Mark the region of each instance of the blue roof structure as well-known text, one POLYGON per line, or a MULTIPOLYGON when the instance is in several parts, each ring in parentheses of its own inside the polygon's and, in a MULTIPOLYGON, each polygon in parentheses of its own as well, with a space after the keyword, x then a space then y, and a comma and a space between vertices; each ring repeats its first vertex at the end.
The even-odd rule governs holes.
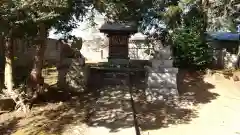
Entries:
POLYGON ((240 41, 240 33, 236 33, 226 32, 219 32, 215 33, 210 33, 208 34, 211 40, 215 40, 226 41, 240 41))

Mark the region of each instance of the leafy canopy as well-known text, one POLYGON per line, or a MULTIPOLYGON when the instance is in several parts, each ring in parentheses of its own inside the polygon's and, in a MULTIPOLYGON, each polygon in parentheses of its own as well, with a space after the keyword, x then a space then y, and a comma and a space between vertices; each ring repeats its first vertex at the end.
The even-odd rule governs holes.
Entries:
POLYGON ((68 32, 72 30, 73 28, 77 27, 77 22, 82 20, 83 16, 87 13, 88 7, 92 4, 91 0, 82 1, 76 0, 7 0, 1 1, 0 10, 0 20, 3 25, 2 25, 0 30, 3 32, 7 32, 11 29, 18 30, 16 29, 20 29, 25 30, 20 32, 22 32, 34 34, 37 28, 39 24, 44 24, 48 28, 54 27, 58 30, 68 32))

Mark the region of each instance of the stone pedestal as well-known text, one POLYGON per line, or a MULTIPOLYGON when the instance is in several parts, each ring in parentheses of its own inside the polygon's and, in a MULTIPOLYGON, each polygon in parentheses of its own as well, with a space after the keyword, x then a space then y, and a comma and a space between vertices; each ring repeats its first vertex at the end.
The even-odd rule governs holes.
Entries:
POLYGON ((177 77, 178 69, 173 67, 173 60, 169 59, 171 58, 171 54, 169 48, 163 48, 162 51, 160 50, 157 57, 155 57, 152 61, 151 59, 152 65, 151 67, 147 67, 148 76, 147 77, 147 87, 146 92, 147 98, 149 101, 150 102, 154 102, 157 100, 162 100, 166 102, 168 104, 175 104, 178 98, 177 81, 177 77))
POLYGON ((14 108, 16 104, 15 103, 11 98, 3 97, 0 95, 0 114, 4 112, 6 112, 14 110, 14 108))

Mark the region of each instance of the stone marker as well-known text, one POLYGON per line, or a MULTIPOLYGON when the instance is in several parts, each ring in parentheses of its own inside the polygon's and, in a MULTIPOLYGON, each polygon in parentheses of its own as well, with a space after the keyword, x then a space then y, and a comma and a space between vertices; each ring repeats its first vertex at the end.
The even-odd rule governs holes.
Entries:
POLYGON ((66 82, 69 88, 76 90, 78 92, 83 92, 84 90, 84 71, 85 59, 82 55, 82 54, 79 53, 79 54, 75 56, 75 57, 71 59, 71 63, 67 71, 66 76, 66 82))
POLYGON ((178 98, 177 81, 177 77, 178 69, 173 67, 173 60, 171 60, 171 52, 170 47, 162 47, 159 51, 157 55, 151 60, 152 64, 152 67, 148 67, 146 68, 148 73, 147 80, 147 87, 146 92, 147 98, 149 102, 153 102, 157 100, 161 100, 166 101, 167 104, 176 104, 176 102, 178 98))

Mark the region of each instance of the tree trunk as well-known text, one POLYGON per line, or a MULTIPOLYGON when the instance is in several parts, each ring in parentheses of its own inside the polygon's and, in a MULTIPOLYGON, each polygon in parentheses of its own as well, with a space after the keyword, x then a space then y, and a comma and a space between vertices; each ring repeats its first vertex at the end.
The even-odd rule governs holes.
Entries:
POLYGON ((13 65, 12 67, 13 61, 13 46, 11 37, 7 37, 5 43, 5 66, 4 79, 4 83, 7 89, 8 92, 13 91, 13 65))
POLYGON ((46 28, 44 24, 40 24, 39 27, 39 33, 38 38, 36 44, 36 50, 34 58, 33 67, 28 80, 27 84, 30 91, 28 91, 29 96, 31 96, 30 99, 30 103, 32 104, 37 97, 39 92, 43 89, 44 82, 44 78, 42 76, 43 63, 44 59, 44 54, 46 47, 46 43, 45 43, 47 36, 47 32, 46 28))
POLYGON ((64 48, 63 43, 62 41, 58 41, 61 43, 60 48, 60 53, 59 62, 57 66, 58 74, 57 86, 60 88, 65 88, 66 84, 65 78, 66 74, 66 70, 63 69, 65 69, 64 64, 64 48))
POLYGON ((0 90, 1 92, 4 87, 4 64, 5 66, 4 62, 5 64, 4 60, 5 62, 4 58, 5 60, 4 54, 4 39, 2 35, 0 33, 0 65, 1 63, 0 68, 0 90))
POLYGON ((6 87, 6 90, 3 90, 3 91, 6 95, 10 97, 15 101, 16 105, 16 109, 26 112, 28 111, 28 109, 24 102, 24 100, 22 96, 19 91, 13 89, 13 56, 13 45, 11 32, 7 38, 6 37, 5 44, 5 68, 4 79, 4 83, 6 87))
POLYGON ((36 45, 36 50, 34 58, 33 68, 31 72, 31 77, 33 81, 36 84, 34 85, 42 83, 41 81, 44 81, 40 78, 42 78, 42 70, 43 66, 44 54, 46 46, 45 44, 46 36, 46 31, 44 25, 41 25, 39 31, 39 38, 36 45))

